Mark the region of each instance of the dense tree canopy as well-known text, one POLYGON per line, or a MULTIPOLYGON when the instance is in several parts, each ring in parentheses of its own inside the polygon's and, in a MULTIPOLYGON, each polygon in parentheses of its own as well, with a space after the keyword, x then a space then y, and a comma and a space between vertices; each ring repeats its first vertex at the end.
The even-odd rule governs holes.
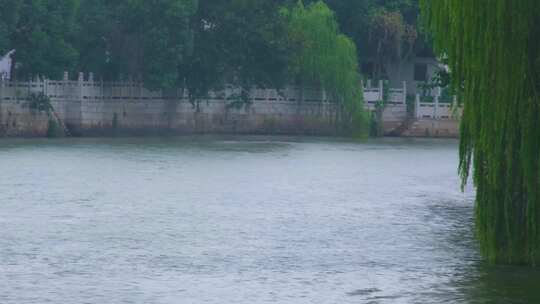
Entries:
POLYGON ((191 51, 193 46, 192 32, 189 25, 190 19, 197 9, 197 0, 157 0, 153 1, 133 0, 108 1, 104 0, 60 0, 56 1, 34 0, 0 0, 0 50, 17 49, 13 57, 16 64, 15 77, 24 78, 39 75, 58 79, 64 71, 91 71, 106 79, 117 79, 128 76, 143 79, 148 86, 154 88, 164 88, 176 86, 179 81, 177 68, 191 51))
POLYGON ((460 170, 465 183, 471 166, 473 170, 473 179, 477 188, 476 201, 476 227, 482 253, 490 262, 540 264, 540 258, 540 37, 540 0, 522 0, 466 1, 444 0, 436 1, 422 0, 423 9, 435 38, 437 50, 449 60, 453 85, 458 91, 465 107, 461 127, 460 170))
POLYGON ((81 0, 81 9, 79 13, 81 36, 75 41, 81 53, 79 64, 81 70, 92 71, 107 79, 116 79, 129 76, 138 79, 144 80, 145 84, 152 88, 171 88, 177 86, 180 81, 178 71, 178 66, 185 62, 187 56, 193 51, 193 34, 189 23, 192 15, 197 11, 197 0, 175 0, 137 1, 121 0, 117 1, 95 0, 81 0))
POLYGON ((199 9, 192 19, 192 26, 195 38, 194 50, 180 69, 187 87, 195 94, 202 95, 206 93, 209 88, 219 87, 226 83, 248 88, 253 85, 264 87, 281 87, 287 81, 286 72, 288 53, 283 37, 286 29, 278 14, 281 6, 289 1, 243 0, 204 0, 199 2, 199 9))
POLYGON ((349 0, 325 0, 329 7, 335 11, 341 30, 357 44, 358 56, 363 62, 367 59, 374 63, 372 74, 376 78, 383 78, 386 65, 390 63, 407 59, 416 54, 431 56, 431 50, 421 29, 418 20, 419 9, 418 0, 371 0, 367 1, 349 0))
MULTIPOLYGON (((201 95, 210 88, 219 86, 226 82, 246 87, 254 84, 262 86, 280 86, 290 80, 290 59, 299 51, 287 41, 287 28, 279 13, 281 7, 290 8, 298 4, 297 0, 266 1, 262 0, 119 0, 115 1, 99 0, 0 0, 0 52, 4 53, 9 49, 17 49, 14 59, 18 63, 15 77, 27 78, 38 74, 57 79, 63 70, 93 72, 100 78, 110 80, 130 77, 144 80, 151 88, 166 88, 184 85, 201 95)), ((335 12, 340 30, 355 42, 360 58, 369 58, 375 62, 377 74, 387 62, 406 57, 419 48, 417 20, 418 7, 417 0, 325 0, 326 4, 335 12)), ((303 0, 306 5, 317 1, 303 0)))
POLYGON ((0 46, 4 51, 8 48, 18 50, 12 57, 14 62, 18 63, 17 73, 24 75, 36 74, 59 78, 65 69, 73 69, 77 63, 78 52, 72 43, 75 37, 78 26, 75 21, 78 10, 79 0, 38 1, 2 0, 0 14, 1 19, 0 24, 0 46))

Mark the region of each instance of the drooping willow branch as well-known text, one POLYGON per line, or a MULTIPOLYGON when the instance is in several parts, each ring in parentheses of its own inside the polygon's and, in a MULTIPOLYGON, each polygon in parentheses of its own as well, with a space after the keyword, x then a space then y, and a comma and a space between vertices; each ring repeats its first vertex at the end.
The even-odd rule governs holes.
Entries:
POLYGON ((540 0, 479 0, 471 1, 449 0, 421 0, 422 11, 429 30, 433 33, 436 50, 443 56, 447 57, 452 76, 452 85, 458 91, 460 100, 464 102, 464 110, 461 125, 460 160, 459 168, 463 183, 466 183, 471 169, 476 190, 476 230, 482 253, 489 262, 538 265, 540 260, 540 101, 538 93, 540 86, 540 0))
POLYGON ((347 123, 353 126, 353 131, 359 133, 367 133, 367 116, 363 109, 363 97, 358 70, 358 64, 356 46, 350 38, 340 33, 335 15, 324 2, 320 1, 304 6, 301 1, 292 8, 282 7, 281 14, 287 24, 287 28, 289 44, 295 46, 291 64, 294 73, 301 77, 306 82, 319 85, 329 93, 334 101, 342 104, 345 110, 347 123))

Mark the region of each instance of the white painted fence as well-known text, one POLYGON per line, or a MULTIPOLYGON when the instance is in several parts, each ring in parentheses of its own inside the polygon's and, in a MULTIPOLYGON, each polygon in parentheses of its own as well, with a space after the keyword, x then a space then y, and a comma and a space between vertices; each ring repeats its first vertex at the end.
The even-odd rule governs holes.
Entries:
MULTIPOLYGON (((88 80, 84 80, 81 72, 77 81, 68 80, 66 75, 63 80, 36 79, 31 81, 23 82, 4 80, 0 80, 0 100, 23 100, 33 93, 42 93, 55 100, 68 100, 72 101, 95 100, 165 100, 169 99, 182 100, 188 100, 189 96, 186 90, 178 89, 153 91, 145 88, 140 82, 127 81, 123 82, 108 82, 96 81, 90 76, 88 80)), ((254 102, 259 101, 284 102, 327 103, 332 102, 324 91, 312 88, 301 88, 290 86, 280 90, 272 89, 252 88, 247 92, 249 100, 254 102)), ((243 93, 241 88, 227 86, 221 90, 208 92, 207 96, 201 96, 200 100, 211 101, 232 101, 243 93)))
MULTIPOLYGON (((374 110, 377 103, 384 101, 384 85, 382 80, 378 82, 378 87, 372 87, 371 80, 368 80, 363 90, 364 92, 364 100, 366 109, 370 110, 374 110)), ((402 88, 388 88, 388 99, 386 107, 401 107, 406 108, 406 99, 407 93, 406 84, 404 81, 402 88)))
POLYGON ((426 101, 418 94, 416 94, 415 103, 415 117, 418 119, 426 118, 433 119, 451 119, 456 120, 460 118, 462 114, 462 108, 458 106, 457 100, 455 95, 451 103, 446 103, 440 102, 441 90, 440 88, 436 88, 434 96, 431 96, 432 101, 426 101))
MULTIPOLYGON (((394 128, 402 124, 407 118, 407 110, 406 99, 407 93, 406 84, 404 81, 401 88, 387 88, 388 98, 382 110, 382 121, 387 125, 391 126, 390 129, 394 128)), ((383 81, 378 81, 378 87, 372 87, 371 81, 369 79, 364 87, 364 105, 366 110, 373 111, 376 109, 376 105, 384 101, 384 96, 385 90, 383 81)))
MULTIPOLYGON (((27 82, 5 81, 0 81, 0 100, 23 100, 31 93, 37 93, 41 92, 55 100, 63 100, 72 102, 93 101, 137 100, 144 101, 175 99, 180 101, 189 99, 188 92, 184 90, 152 91, 147 89, 139 82, 110 82, 94 81, 92 74, 88 74, 88 80, 84 79, 83 74, 79 73, 78 81, 68 80, 68 75, 64 74, 64 80, 36 80, 27 82)), ((298 102, 331 104, 330 97, 323 91, 311 88, 300 89, 296 87, 289 86, 281 90, 254 88, 247 92, 252 102, 263 101, 277 103, 283 103, 298 102)), ((449 119, 460 113, 460 109, 455 110, 451 104, 439 103, 440 90, 436 90, 433 102, 422 101, 421 97, 417 94, 415 103, 416 118, 432 118, 449 119)), ((385 118, 393 121, 406 120, 406 101, 407 91, 405 81, 400 88, 387 88, 388 98, 384 112, 386 113, 385 118)), ((384 91, 383 82, 379 81, 375 88, 369 79, 363 89, 365 106, 366 110, 374 110, 377 103, 384 100, 384 91)), ((208 101, 231 101, 242 93, 241 89, 228 86, 220 91, 210 92, 200 99, 208 101)))
MULTIPOLYGON (((88 80, 84 80, 83 74, 79 73, 78 81, 70 81, 66 72, 63 80, 58 81, 37 79, 33 81, 23 82, 0 80, 0 101, 25 99, 28 94, 41 92, 54 99, 59 100, 81 101, 86 100, 164 100, 169 99, 188 100, 189 96, 185 90, 153 91, 147 89, 139 82, 108 82, 94 81, 92 73, 88 74, 88 80)), ((281 90, 254 88, 247 92, 251 101, 263 101, 281 103, 293 102, 320 103, 331 103, 330 97, 323 91, 311 88, 300 89, 296 87, 289 86, 281 90)), ((456 102, 448 103, 440 102, 441 89, 437 88, 429 101, 417 94, 415 102, 415 118, 446 119, 455 119, 461 117, 462 109, 458 107, 456 102)), ((404 81, 401 88, 387 88, 388 98, 385 108, 385 112, 392 113, 392 120, 406 119, 406 102, 407 92, 406 85, 404 81)), ((379 81, 374 87, 369 79, 364 86, 363 91, 365 106, 366 110, 374 110, 377 103, 384 101, 384 92, 383 81, 379 81)), ((225 101, 233 99, 241 94, 241 89, 228 86, 221 91, 209 92, 207 96, 200 98, 209 101, 225 101)))
MULTIPOLYGON (((184 90, 152 91, 147 89, 139 82, 128 81, 118 82, 110 82, 94 81, 92 73, 88 74, 89 79, 85 80, 83 74, 79 73, 78 81, 69 80, 66 72, 63 80, 36 79, 28 82, 23 82, 0 80, 1 92, 4 100, 17 99, 24 99, 29 93, 43 93, 51 98, 60 99, 80 100, 89 99, 95 100, 106 99, 137 99, 141 100, 168 99, 188 99, 188 92, 184 90)), ((281 90, 254 88, 247 92, 251 101, 267 101, 286 102, 295 101, 327 103, 331 101, 329 96, 322 90, 311 88, 305 88, 301 90, 296 87, 290 86, 281 90)), ((378 87, 372 87, 370 80, 364 88, 364 98, 366 110, 374 110, 377 103, 383 101, 384 97, 383 81, 379 81, 378 87)), ((406 85, 404 81, 402 88, 389 88, 387 107, 406 107, 406 85)), ((205 100, 229 100, 242 93, 240 88, 234 88, 227 85, 222 91, 208 92, 208 96, 201 97, 205 100)))

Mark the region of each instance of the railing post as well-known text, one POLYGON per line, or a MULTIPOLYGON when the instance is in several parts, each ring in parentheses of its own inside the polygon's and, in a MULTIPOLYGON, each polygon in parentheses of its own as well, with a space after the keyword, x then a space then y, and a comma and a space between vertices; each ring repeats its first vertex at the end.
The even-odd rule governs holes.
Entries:
POLYGON ((421 118, 420 107, 420 94, 418 93, 416 93, 415 98, 415 115, 417 119, 421 118))
POLYGON ((0 76, 0 107, 3 102, 3 98, 4 84, 4 78, 0 76))
POLYGON ((371 89, 372 86, 371 79, 368 79, 367 82, 367 88, 370 89, 371 89))
POLYGON ((438 88, 437 86, 436 93, 434 100, 434 118, 437 119, 439 118, 439 99, 441 94, 441 90, 439 86, 438 88))
POLYGON ((82 104, 83 96, 83 88, 84 74, 83 72, 79 72, 78 76, 78 80, 79 96, 79 102, 81 102, 82 104))
POLYGON ((407 104, 406 100, 407 102, 407 90, 406 81, 403 81, 403 104, 405 105, 407 104))
POLYGON ((383 86, 383 80, 379 80, 379 100, 383 100, 384 96, 382 95, 384 95, 383 86))

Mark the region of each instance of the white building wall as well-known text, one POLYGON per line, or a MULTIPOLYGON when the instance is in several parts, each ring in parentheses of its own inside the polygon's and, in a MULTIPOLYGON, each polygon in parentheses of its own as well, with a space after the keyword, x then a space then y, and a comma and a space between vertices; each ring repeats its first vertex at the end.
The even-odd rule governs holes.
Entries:
MULTIPOLYGON (((427 68, 426 76, 426 80, 430 81, 437 71, 443 67, 435 58, 427 57, 414 57, 409 60, 398 62, 390 62, 385 65, 385 71, 391 88, 400 88, 404 80, 407 84, 407 94, 413 95, 421 91, 417 89, 419 84, 423 83, 423 81, 416 81, 414 75, 416 64, 425 64, 427 68)), ((369 72, 365 71, 361 71, 366 79, 370 79, 374 75, 369 75, 369 72)), ((363 64, 368 64, 374 61, 373 59, 367 58, 363 64)))
POLYGON ((418 85, 424 82, 422 81, 416 81, 414 78, 414 70, 416 64, 426 64, 427 68, 427 81, 430 81, 437 71, 441 69, 441 65, 435 58, 421 57, 416 57, 411 60, 398 63, 387 64, 386 70, 390 83, 390 87, 400 87, 402 82, 405 81, 407 84, 407 94, 413 94, 420 93, 420 90, 418 90, 418 85))
POLYGON ((11 71, 11 67, 12 61, 11 56, 15 51, 16 50, 12 50, 0 58, 0 79, 10 79, 11 77, 10 73, 11 71))

